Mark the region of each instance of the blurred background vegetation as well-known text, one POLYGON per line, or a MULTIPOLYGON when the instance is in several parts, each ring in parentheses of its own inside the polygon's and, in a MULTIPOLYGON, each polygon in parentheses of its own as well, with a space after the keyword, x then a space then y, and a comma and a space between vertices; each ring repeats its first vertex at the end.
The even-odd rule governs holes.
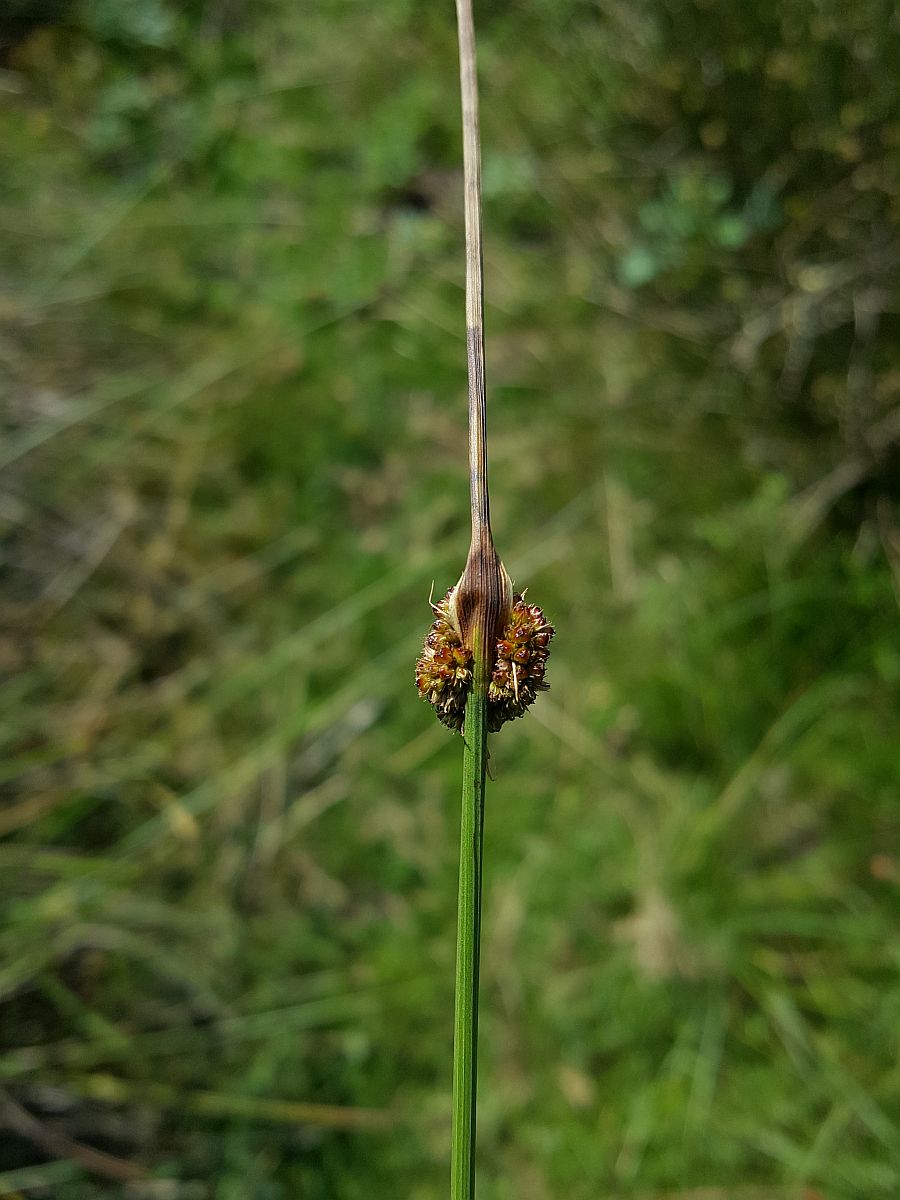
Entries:
MULTIPOLYGON (((433 1200, 446 1192, 460 746, 415 697, 411 665, 430 620, 427 597, 457 579, 467 548, 461 155, 454 11, 448 3, 257 0, 5 0, 0 21, 0 288, 3 804, 0 808, 0 1195, 73 1200, 115 1195, 153 1200, 433 1200)), ((547 696, 495 741, 488 813, 479 1157, 482 1200, 873 1200, 900 1195, 899 517, 900 18, 891 0, 487 0, 477 6, 482 82, 489 378, 495 535, 509 570, 558 625, 547 696)))

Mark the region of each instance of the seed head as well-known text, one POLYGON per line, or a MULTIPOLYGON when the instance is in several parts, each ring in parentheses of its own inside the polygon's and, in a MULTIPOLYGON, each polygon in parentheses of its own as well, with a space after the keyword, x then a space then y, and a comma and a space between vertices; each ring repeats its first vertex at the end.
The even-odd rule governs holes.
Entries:
POLYGON ((437 604, 432 606, 435 618, 416 664, 416 685, 420 696, 432 705, 440 721, 453 731, 462 729, 467 694, 472 682, 472 653, 464 647, 451 606, 454 589, 452 587, 437 604))
MULTIPOLYGON (((550 643, 555 631, 537 605, 526 603, 523 595, 515 593, 505 625, 496 640, 487 698, 488 729, 494 733, 507 722, 522 715, 535 700, 538 692, 549 687, 544 678, 550 643)), ((462 729, 466 701, 473 681, 473 654, 464 644, 458 624, 454 602, 455 588, 451 588, 438 604, 432 606, 435 618, 416 664, 416 685, 420 696, 432 704, 440 721, 454 731, 462 729)))
POLYGON ((508 721, 523 715, 536 698, 538 691, 547 690, 549 686, 544 679, 550 641, 555 632, 539 606, 526 603, 523 595, 516 593, 513 597, 513 605, 508 624, 496 644, 494 665, 488 690, 488 729, 496 732, 508 721))

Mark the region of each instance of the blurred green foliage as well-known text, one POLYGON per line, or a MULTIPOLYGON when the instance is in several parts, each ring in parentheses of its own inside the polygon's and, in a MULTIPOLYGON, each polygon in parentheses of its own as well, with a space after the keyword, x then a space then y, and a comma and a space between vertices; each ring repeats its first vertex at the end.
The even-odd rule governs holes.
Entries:
MULTIPOLYGON (((0 1189, 10 1196, 348 1200, 446 1194, 459 747, 415 698, 411 664, 429 621, 427 594, 456 580, 467 548, 459 112, 452 5, 222 0, 15 1, 0 18, 0 364, 4 401, 2 728, 0 1189)), ((809 4, 794 0, 528 0, 479 6, 494 524, 505 564, 557 623, 548 696, 494 742, 487 843, 479 1160, 482 1200, 618 1197, 720 1200, 875 1200, 900 1194, 898 743, 900 528, 898 517, 900 21, 888 0, 809 4)))

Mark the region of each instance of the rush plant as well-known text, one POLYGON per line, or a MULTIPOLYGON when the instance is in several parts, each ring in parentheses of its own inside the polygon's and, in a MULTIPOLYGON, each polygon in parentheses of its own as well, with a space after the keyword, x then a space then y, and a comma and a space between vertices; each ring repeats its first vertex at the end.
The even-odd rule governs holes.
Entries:
POLYGON ((474 1196, 478 1010, 483 848, 484 797, 487 762, 487 735, 526 711, 546 685, 545 670, 553 629, 538 606, 526 602, 524 593, 517 593, 493 543, 489 505, 484 348, 481 180, 475 40, 471 0, 457 0, 463 135, 466 248, 466 296, 471 544, 462 577, 433 608, 435 618, 416 666, 416 682, 420 695, 432 704, 440 720, 452 730, 462 730, 464 742, 455 1000, 451 1167, 451 1200, 470 1200, 474 1196))

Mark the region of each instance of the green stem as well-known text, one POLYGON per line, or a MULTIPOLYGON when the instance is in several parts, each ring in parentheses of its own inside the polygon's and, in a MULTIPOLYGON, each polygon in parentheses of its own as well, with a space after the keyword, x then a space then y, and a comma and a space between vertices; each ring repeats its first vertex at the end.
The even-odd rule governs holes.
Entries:
POLYGON ((459 884, 454 1038, 453 1117, 451 1159, 451 1200, 473 1200, 475 1192, 475 1132, 476 1110, 478 1010, 482 877, 484 796, 487 758, 487 728, 485 670, 479 663, 480 655, 476 655, 476 673, 466 707, 464 729, 464 751, 459 884))

